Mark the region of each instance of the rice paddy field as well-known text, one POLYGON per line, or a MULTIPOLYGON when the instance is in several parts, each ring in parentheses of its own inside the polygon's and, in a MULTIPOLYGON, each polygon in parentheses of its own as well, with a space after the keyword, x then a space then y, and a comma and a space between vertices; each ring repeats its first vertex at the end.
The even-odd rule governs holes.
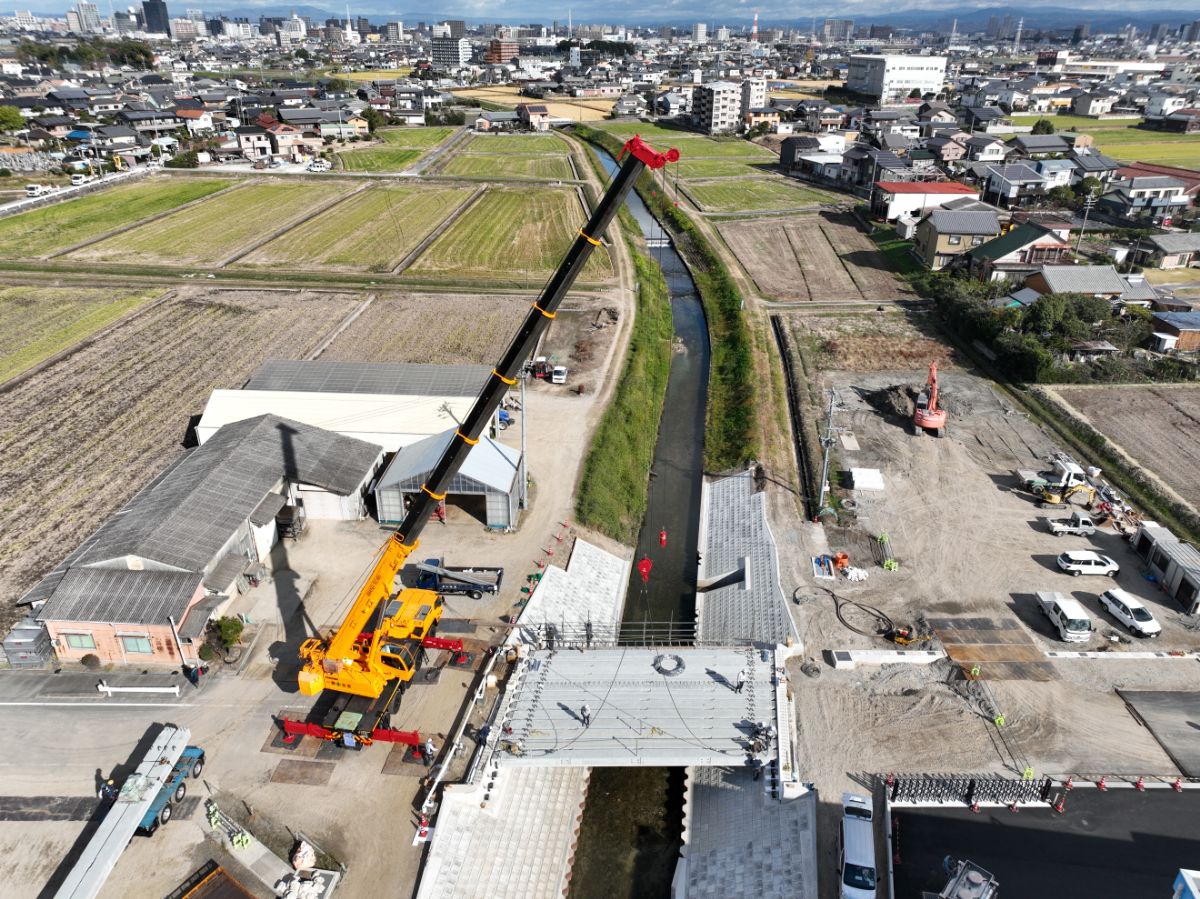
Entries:
POLYGON ((607 119, 615 103, 614 99, 588 98, 566 98, 537 101, 521 96, 518 88, 514 86, 494 86, 477 88, 457 89, 451 92, 458 97, 475 100, 492 106, 511 109, 524 102, 537 102, 546 107, 550 115, 578 122, 599 122, 607 119))
POLYGON ((215 263, 290 222, 297 222, 324 203, 349 190, 346 183, 302 181, 288 183, 276 179, 270 182, 249 182, 234 190, 148 224, 136 227, 69 254, 68 258, 99 262, 178 264, 215 263))
POLYGON ((43 256, 69 247, 215 193, 237 183, 223 178, 180 178, 163 177, 145 179, 40 208, 0 220, 0 255, 9 258, 21 258, 43 256))
POLYGON ((461 152, 468 154, 513 154, 524 155, 547 154, 568 154, 571 148, 561 139, 553 134, 473 134, 461 152))
POLYGON ((103 329, 129 312, 162 295, 162 290, 129 291, 125 290, 16 286, 0 288, 0 384, 103 329))
POLYGON ((533 180, 568 180, 577 177, 566 155, 529 156, 510 154, 459 154, 450 159, 440 170, 438 174, 488 178, 527 178, 533 180))
POLYGON ((814 188, 798 186, 791 182, 780 179, 757 178, 711 182, 691 182, 683 190, 702 211, 720 213, 777 211, 809 208, 844 200, 840 197, 814 188))
MULTIPOLYGON (((492 188, 426 249, 406 273, 414 278, 461 279, 493 283, 497 286, 539 287, 561 261, 586 217, 577 194, 571 189, 538 186, 522 189, 492 188)), ((613 269, 606 250, 601 249, 592 255, 582 273, 581 280, 594 283, 612 277, 613 269)))
POLYGON ((391 271, 474 192, 471 188, 408 184, 380 184, 357 194, 279 236, 241 260, 238 264, 360 271, 391 271))
POLYGON ((746 177, 770 172, 776 167, 772 159, 755 158, 743 159, 738 158, 730 159, 684 158, 677 163, 666 168, 666 176, 669 180, 677 174, 679 178, 688 179, 733 177, 746 177))
POLYGON ((456 130, 449 127, 403 127, 382 129, 375 134, 375 138, 381 138, 385 145, 351 150, 337 154, 335 158, 340 162, 342 170, 362 172, 400 172, 419 159, 428 151, 445 141, 456 130))

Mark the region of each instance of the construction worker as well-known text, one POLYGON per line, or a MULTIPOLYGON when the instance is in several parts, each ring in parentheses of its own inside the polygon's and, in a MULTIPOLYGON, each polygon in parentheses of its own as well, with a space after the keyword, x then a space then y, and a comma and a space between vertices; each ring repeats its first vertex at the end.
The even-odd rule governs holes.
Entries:
POLYGON ((590 727, 592 713, 589 706, 585 701, 580 710, 580 718, 585 728, 590 727))
POLYGON ((105 801, 114 801, 119 794, 119 790, 113 778, 108 778, 100 787, 98 793, 98 798, 105 801))
POLYGON ((736 680, 736 684, 734 688, 735 693, 741 693, 749 676, 749 671, 744 667, 737 673, 736 680))
POLYGON ((422 759, 426 768, 429 768, 436 756, 437 749, 431 738, 427 738, 421 749, 422 759))

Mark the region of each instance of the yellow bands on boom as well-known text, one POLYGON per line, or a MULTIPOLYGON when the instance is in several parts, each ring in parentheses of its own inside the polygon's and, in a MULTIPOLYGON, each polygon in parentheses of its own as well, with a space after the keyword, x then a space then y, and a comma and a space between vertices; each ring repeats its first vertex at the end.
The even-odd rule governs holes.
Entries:
POLYGON ((427 486, 423 484, 421 489, 426 493, 432 498, 438 501, 444 500, 447 494, 437 494, 431 491, 427 486))
POLYGON ((499 373, 496 369, 493 369, 492 374, 498 378, 506 384, 511 385, 509 386, 516 384, 516 378, 508 378, 499 373))
POLYGON ((456 435, 469 445, 473 446, 479 443, 479 439, 473 439, 463 434, 460 430, 456 430, 456 435))
POLYGON ((578 234, 583 237, 594 246, 601 246, 601 241, 595 238, 588 235, 579 228, 578 234))
POLYGON ((542 315, 550 319, 554 319, 556 317, 556 313, 548 312, 541 307, 540 307, 536 302, 532 304, 533 308, 537 309, 542 315))

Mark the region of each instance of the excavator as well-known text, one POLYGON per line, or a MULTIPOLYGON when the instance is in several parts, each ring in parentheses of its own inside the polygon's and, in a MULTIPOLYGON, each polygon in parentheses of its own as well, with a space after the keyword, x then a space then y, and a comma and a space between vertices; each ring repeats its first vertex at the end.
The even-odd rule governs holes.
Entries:
POLYGON ((946 411, 938 407, 938 389, 937 364, 934 360, 930 365, 926 388, 919 393, 913 415, 913 425, 914 433, 919 435, 926 431, 931 431, 936 437, 944 437, 947 417, 946 411))
POLYGON ((1038 506, 1042 508, 1063 506, 1069 504, 1072 497, 1082 493, 1085 497, 1085 506, 1090 508, 1096 499, 1097 493, 1096 489, 1087 483, 1077 483, 1065 488, 1048 485, 1042 489, 1039 495, 1038 506))
POLYGON ((386 727, 404 689, 418 671, 426 649, 435 648, 462 652, 461 641, 440 639, 433 634, 444 610, 439 596, 434 591, 408 588, 393 593, 395 579, 407 560, 419 547, 419 534, 500 405, 551 320, 644 168, 658 169, 680 158, 675 148, 660 154, 634 135, 624 146, 619 158, 624 161, 584 228, 580 229, 568 253, 531 308, 472 407, 413 500, 401 525, 389 538, 342 622, 331 634, 308 639, 298 648, 301 665, 297 684, 302 695, 316 696, 327 690, 339 694, 320 724, 284 721, 285 734, 309 734, 360 748, 375 739, 411 742, 411 738, 386 727))

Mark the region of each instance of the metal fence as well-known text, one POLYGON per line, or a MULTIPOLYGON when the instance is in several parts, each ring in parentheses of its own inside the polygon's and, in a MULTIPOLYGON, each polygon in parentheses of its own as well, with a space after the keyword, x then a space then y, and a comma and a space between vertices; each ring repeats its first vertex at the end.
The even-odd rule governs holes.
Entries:
POLYGON ((1007 805, 1048 801, 1055 783, 1050 777, 1017 779, 994 774, 920 774, 916 775, 876 775, 878 784, 892 804, 966 805, 989 804, 1007 805))
POLYGON ((523 617, 514 629, 522 642, 544 649, 585 649, 633 646, 656 647, 675 647, 699 645, 748 646, 762 644, 750 635, 740 638, 706 641, 698 638, 696 623, 672 621, 664 622, 646 621, 638 622, 602 623, 570 621, 530 621, 523 617))

